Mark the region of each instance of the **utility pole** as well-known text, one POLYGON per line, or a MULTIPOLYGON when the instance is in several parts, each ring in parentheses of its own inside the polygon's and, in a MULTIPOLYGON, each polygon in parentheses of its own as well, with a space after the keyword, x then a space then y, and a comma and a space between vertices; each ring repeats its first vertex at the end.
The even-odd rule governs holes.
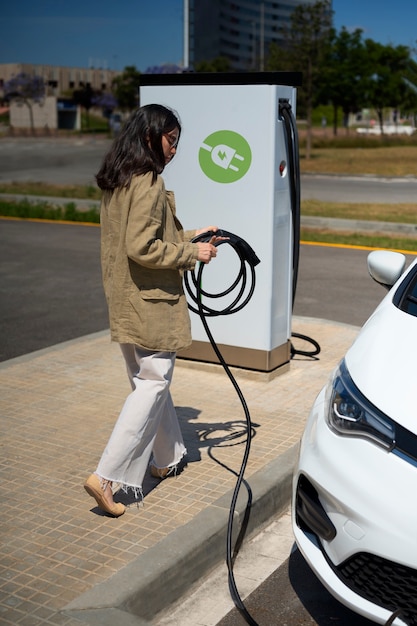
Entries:
POLYGON ((183 0, 183 67, 184 69, 188 68, 189 64, 189 0, 183 0))
POLYGON ((256 69, 256 22, 252 20, 252 62, 251 69, 255 71, 256 69))
POLYGON ((263 72, 264 70, 264 3, 262 2, 260 6, 260 71, 263 72))

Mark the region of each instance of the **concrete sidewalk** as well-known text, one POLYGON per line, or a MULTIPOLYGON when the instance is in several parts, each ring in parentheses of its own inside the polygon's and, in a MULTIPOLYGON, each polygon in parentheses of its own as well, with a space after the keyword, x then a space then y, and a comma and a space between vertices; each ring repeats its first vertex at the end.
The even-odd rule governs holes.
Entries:
MULTIPOLYGON (((72 341, 0 364, 2 395, 2 533, 0 619, 2 624, 75 626, 81 624, 151 625, 157 614, 171 604, 225 557, 226 531, 230 502, 245 448, 245 419, 237 394, 221 366, 189 364, 178 359, 173 381, 172 393, 188 450, 187 465, 179 475, 161 482, 148 476, 144 484, 145 498, 143 506, 131 505, 122 517, 115 519, 103 515, 82 487, 84 480, 95 468, 129 388, 119 347, 110 343, 107 331, 72 341)), ((303 426, 314 399, 330 373, 356 336, 359 328, 312 318, 293 318, 293 331, 312 337, 322 346, 319 358, 294 357, 288 371, 270 380, 266 375, 233 370, 250 410, 254 434, 245 476, 254 494, 249 530, 259 530, 269 519, 287 508, 290 495, 291 475, 303 426)), ((239 499, 238 512, 243 510, 246 496, 244 488, 239 499)), ((311 349, 294 339, 297 348, 311 349)))

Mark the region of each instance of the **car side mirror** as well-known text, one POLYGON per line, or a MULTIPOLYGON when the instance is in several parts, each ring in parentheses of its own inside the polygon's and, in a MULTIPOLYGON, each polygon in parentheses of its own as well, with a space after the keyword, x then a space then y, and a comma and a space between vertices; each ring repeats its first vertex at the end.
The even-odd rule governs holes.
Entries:
POLYGON ((404 271, 406 263, 406 257, 401 253, 385 250, 378 250, 370 253, 367 258, 367 262, 369 274, 377 283, 382 285, 389 290, 395 283, 404 271))

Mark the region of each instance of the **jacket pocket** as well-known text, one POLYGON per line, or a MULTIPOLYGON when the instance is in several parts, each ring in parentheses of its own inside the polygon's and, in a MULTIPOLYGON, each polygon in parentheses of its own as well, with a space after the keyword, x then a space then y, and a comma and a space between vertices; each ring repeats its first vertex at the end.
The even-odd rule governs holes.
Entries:
POLYGON ((153 287, 155 288, 140 288, 139 294, 143 300, 153 300, 174 302, 179 300, 179 292, 172 292, 159 288, 153 287))

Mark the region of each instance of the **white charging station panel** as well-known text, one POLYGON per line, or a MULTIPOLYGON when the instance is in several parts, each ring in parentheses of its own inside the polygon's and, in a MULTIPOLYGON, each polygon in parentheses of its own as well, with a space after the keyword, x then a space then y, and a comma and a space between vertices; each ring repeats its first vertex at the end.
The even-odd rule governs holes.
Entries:
MULTIPOLYGON (((256 284, 254 294, 246 307, 232 315, 208 318, 209 327, 228 365, 263 371, 271 371, 289 362, 292 307, 292 219, 287 140, 283 123, 279 115, 279 99, 288 99, 295 116, 296 88, 300 83, 300 75, 291 73, 263 73, 259 74, 215 74, 141 75, 140 104, 162 104, 176 111, 181 121, 182 131, 176 156, 163 172, 166 188, 174 192, 178 216, 186 230, 214 225, 240 236, 249 243, 261 261, 256 267, 256 284)), ((218 249, 217 258, 204 268, 204 287, 209 291, 220 292, 234 281, 240 265, 238 258, 230 246, 222 244, 218 249)), ((191 359, 218 362, 199 317, 191 312, 193 346, 178 356, 191 359)))

